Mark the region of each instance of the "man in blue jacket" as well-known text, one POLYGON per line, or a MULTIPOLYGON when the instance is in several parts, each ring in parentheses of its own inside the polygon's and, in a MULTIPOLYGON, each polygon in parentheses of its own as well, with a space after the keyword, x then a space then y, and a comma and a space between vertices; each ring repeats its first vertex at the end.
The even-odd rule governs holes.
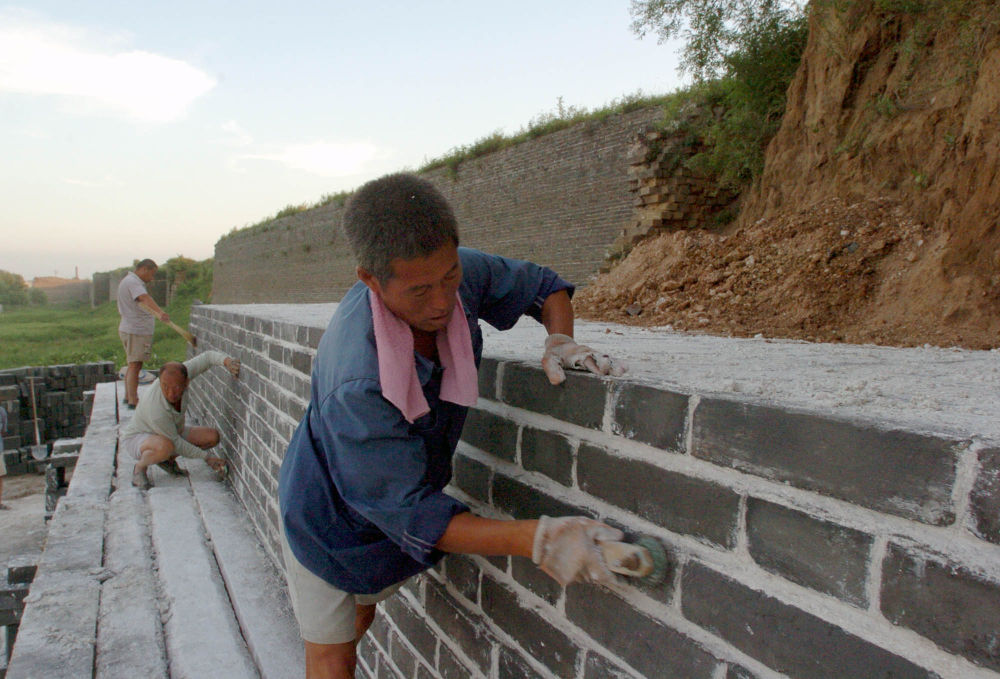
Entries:
POLYGON ((507 521, 474 516, 464 504, 441 491, 451 478, 451 462, 468 409, 477 397, 476 369, 482 353, 481 319, 502 330, 510 328, 526 313, 542 323, 549 334, 541 363, 553 384, 563 381, 565 366, 620 376, 625 366, 573 342, 572 286, 545 267, 458 247, 457 223, 446 200, 427 180, 399 173, 370 182, 357 191, 344 212, 344 230, 356 258, 359 281, 342 299, 321 341, 313 365, 310 404, 291 441, 281 469, 279 488, 284 558, 291 599, 306 647, 307 677, 354 677, 357 642, 373 620, 376 603, 391 595, 409 577, 430 567, 447 552, 528 557, 563 585, 579 581, 607 583, 613 578, 600 554, 600 541, 621 539, 621 532, 585 517, 541 517, 537 520, 507 521))

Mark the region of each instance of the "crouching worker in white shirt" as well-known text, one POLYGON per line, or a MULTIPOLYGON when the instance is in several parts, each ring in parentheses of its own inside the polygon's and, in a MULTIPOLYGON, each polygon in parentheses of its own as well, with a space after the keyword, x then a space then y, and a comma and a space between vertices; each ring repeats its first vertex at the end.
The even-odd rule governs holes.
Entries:
POLYGON ((133 485, 144 490, 152 486, 146 472, 149 466, 156 464, 172 475, 181 476, 188 474, 176 462, 177 456, 202 459, 215 471, 225 471, 226 461, 208 451, 219 443, 219 431, 210 427, 197 426, 189 427, 184 424, 187 406, 186 389, 191 380, 212 366, 223 366, 235 377, 239 377, 240 361, 215 351, 207 351, 183 363, 171 362, 161 367, 159 376, 140 401, 131 419, 121 431, 121 444, 126 453, 136 459, 132 480, 133 485))

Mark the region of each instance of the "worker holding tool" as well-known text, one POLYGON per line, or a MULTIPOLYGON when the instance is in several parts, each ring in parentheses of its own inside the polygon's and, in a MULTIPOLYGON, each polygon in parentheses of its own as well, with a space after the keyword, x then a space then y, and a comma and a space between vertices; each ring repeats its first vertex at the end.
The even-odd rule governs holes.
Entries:
POLYGON ((147 291, 146 284, 152 281, 158 268, 152 259, 142 259, 136 266, 134 271, 128 273, 119 284, 117 296, 117 304, 121 319, 119 326, 119 334, 125 349, 127 365, 125 379, 125 402, 128 408, 134 410, 138 401, 138 382, 143 363, 150 360, 153 336, 156 318, 169 323, 169 315, 159 307, 147 291))
POLYGON ((279 478, 283 552, 291 600, 306 647, 306 677, 354 677, 357 642, 373 620, 376 603, 390 596, 408 578, 434 565, 446 552, 529 557, 562 585, 580 581, 607 583, 614 579, 600 551, 602 542, 622 540, 622 532, 587 517, 542 517, 537 520, 496 520, 473 515, 467 506, 441 491, 451 478, 451 462, 468 410, 478 397, 477 368, 482 352, 481 319, 500 329, 510 329, 524 313, 541 322, 549 334, 541 361, 552 383, 564 381, 563 368, 588 369, 595 373, 621 375, 624 365, 573 342, 572 286, 545 267, 458 247, 457 222, 447 202, 431 183, 412 175, 395 174, 367 183, 355 193, 344 212, 343 227, 357 262, 358 283, 345 294, 330 322, 313 361, 310 403, 288 447, 279 478))
POLYGON ((120 449, 135 461, 131 483, 142 490, 152 487, 147 472, 149 466, 156 464, 173 476, 184 476, 188 474, 176 462, 178 456, 202 459, 215 471, 225 473, 226 463, 224 459, 209 452, 221 440, 217 429, 204 426, 188 426, 185 421, 187 408, 186 391, 190 381, 213 366, 223 366, 237 379, 240 371, 240 361, 216 351, 207 351, 183 363, 170 362, 161 367, 159 377, 151 384, 132 417, 120 431, 120 449))

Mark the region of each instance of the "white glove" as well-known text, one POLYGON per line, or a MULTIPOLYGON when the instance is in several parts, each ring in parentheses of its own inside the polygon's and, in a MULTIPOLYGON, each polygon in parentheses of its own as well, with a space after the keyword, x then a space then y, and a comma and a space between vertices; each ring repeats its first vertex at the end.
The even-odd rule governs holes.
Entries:
POLYGON ((545 342, 545 350, 542 360, 542 366, 551 384, 558 385, 565 380, 564 368, 588 370, 597 375, 603 375, 622 376, 627 370, 627 366, 624 361, 613 359, 605 354, 596 354, 591 348, 577 344, 572 338, 566 335, 556 333, 548 336, 545 342))
POLYGON ((532 559, 544 572, 564 586, 572 582, 590 582, 607 585, 613 583, 615 579, 605 562, 600 547, 601 542, 622 540, 624 535, 621 531, 594 520, 582 516, 555 517, 541 516, 534 537, 532 559))

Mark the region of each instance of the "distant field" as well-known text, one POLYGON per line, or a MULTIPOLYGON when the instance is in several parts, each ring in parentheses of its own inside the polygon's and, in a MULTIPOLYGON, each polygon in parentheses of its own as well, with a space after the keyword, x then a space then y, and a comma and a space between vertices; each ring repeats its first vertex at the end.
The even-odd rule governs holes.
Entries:
MULTIPOLYGON (((88 306, 68 307, 53 306, 18 308, 0 313, 0 369, 61 364, 74 364, 110 360, 118 367, 124 365, 124 352, 117 329, 120 318, 115 303, 109 302, 94 308, 88 306)), ((156 368, 170 360, 186 360, 186 342, 166 325, 157 321, 154 337, 152 360, 143 367, 156 368)), ((171 319, 181 327, 187 327, 190 310, 190 299, 180 299, 166 309, 171 319)))

